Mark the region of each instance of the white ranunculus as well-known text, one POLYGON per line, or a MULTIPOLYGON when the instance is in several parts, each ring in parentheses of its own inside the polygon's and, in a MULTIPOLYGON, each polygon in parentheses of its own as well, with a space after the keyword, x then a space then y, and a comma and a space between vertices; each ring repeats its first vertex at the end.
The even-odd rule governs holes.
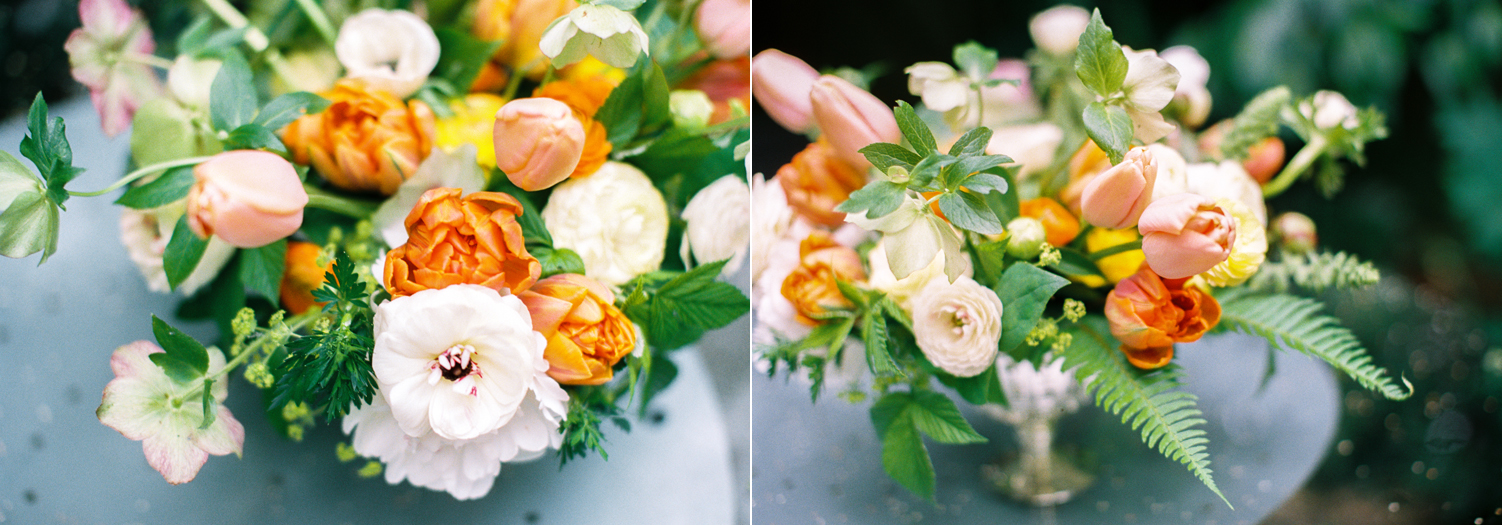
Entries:
POLYGON ((1071 5, 1060 5, 1041 12, 1033 16, 1028 24, 1031 36, 1038 48, 1050 54, 1063 56, 1073 53, 1077 47, 1079 40, 1089 23, 1091 16, 1085 9, 1071 5))
POLYGON ((1195 163, 1187 167, 1186 178, 1187 184, 1185 190, 1214 200, 1224 198, 1236 201, 1246 206, 1261 224, 1267 224, 1266 206, 1260 184, 1245 171, 1240 162, 1228 160, 1217 163, 1195 163))
POLYGON ((205 109, 209 107, 212 83, 223 62, 217 59, 198 59, 185 55, 180 55, 173 63, 168 72, 167 79, 168 88, 175 98, 185 105, 205 109))
POLYGON ((567 248, 577 253, 584 262, 587 276, 608 285, 618 286, 640 274, 658 269, 663 259, 668 227, 667 209, 664 199, 643 172, 628 164, 617 162, 606 162, 597 172, 587 177, 570 179, 556 186, 541 214, 557 247, 567 248))
MULTIPOLYGON (((435 147, 410 178, 402 182, 395 194, 383 202, 371 218, 373 225, 389 247, 403 246, 409 240, 405 220, 426 191, 439 187, 462 188, 464 195, 481 190, 485 187, 485 177, 476 161, 477 146, 466 142, 451 152, 435 147)), ((382 274, 378 270, 375 275, 382 274)))
POLYGON ((738 177, 732 175, 722 177, 700 191, 691 198, 683 210, 682 217, 687 222, 680 251, 683 260, 688 261, 690 252, 697 263, 711 262, 726 259, 730 259, 722 269, 722 274, 731 275, 740 269, 749 246, 750 223, 750 188, 738 177))
MULTIPOLYGON (((477 285, 462 284, 424 291, 387 301, 376 307, 374 322, 375 345, 371 360, 380 392, 391 408, 393 418, 405 435, 419 438, 432 434, 447 440, 471 440, 510 425, 530 394, 536 393, 551 402, 561 390, 547 374, 549 366, 543 355, 547 339, 533 329, 530 314, 519 298, 477 285)), ((536 429, 542 433, 555 429, 536 429)))
POLYGON ((909 301, 916 343, 929 361, 942 370, 959 377, 971 377, 981 373, 991 367, 999 351, 998 346, 1002 331, 1001 319, 1003 307, 996 293, 967 277, 961 277, 952 283, 939 279, 934 279, 909 301))
POLYGON ((867 230, 882 232, 885 255, 892 273, 899 280, 928 266, 934 259, 936 253, 942 251, 946 253, 944 273, 952 280, 960 276, 966 262, 959 235, 953 226, 928 210, 928 206, 918 199, 908 195, 896 211, 876 219, 868 219, 864 213, 846 215, 846 221, 867 230))
POLYGON ((1021 165, 1016 177, 1019 182, 1025 180, 1033 174, 1045 170, 1053 163, 1055 153, 1063 137, 1062 129, 1051 123, 1041 123, 1010 126, 996 129, 986 147, 986 154, 1000 154, 1010 156, 1015 163, 1021 165))
POLYGON ((1317 128, 1324 129, 1331 129, 1337 127, 1342 127, 1346 129, 1354 129, 1359 123, 1357 116, 1357 109, 1345 96, 1338 92, 1326 90, 1322 90, 1315 93, 1312 98, 1312 102, 1304 102, 1299 105, 1299 111, 1306 117, 1311 119, 1317 128))
POLYGON ((792 228, 796 216, 788 205, 784 191, 776 177, 763 181, 759 175, 752 178, 751 205, 751 240, 753 247, 751 251, 752 267, 751 279, 756 282, 767 267, 767 260, 770 254, 776 254, 770 250, 771 244, 780 239, 792 228))
POLYGON ((419 89, 437 64, 440 53, 440 44, 432 28, 415 14, 407 11, 369 8, 347 18, 341 27, 334 46, 336 55, 347 71, 347 77, 364 80, 372 87, 388 91, 400 98, 405 98, 419 89))
POLYGON ((450 440, 433 433, 417 436, 408 435, 401 429, 385 399, 378 395, 371 403, 350 412, 343 420, 343 430, 352 436, 352 446, 357 453, 380 460, 385 466, 384 471, 387 482, 394 485, 406 479, 416 486, 449 492, 455 499, 466 500, 484 497, 491 488, 503 464, 530 461, 561 445, 562 435, 557 430, 567 409, 567 394, 555 384, 528 393, 510 422, 501 428, 469 440, 450 440))
POLYGON ((1157 173, 1153 191, 1153 200, 1171 195, 1188 191, 1187 180, 1187 163, 1181 154, 1173 148, 1160 143, 1154 143, 1146 146, 1157 165, 1157 173))
POLYGON ((1121 89, 1127 100, 1124 108, 1133 121, 1135 137, 1145 143, 1153 143, 1175 129, 1173 125, 1167 122, 1159 112, 1171 102, 1180 79, 1180 74, 1169 62, 1161 58, 1152 50, 1135 51, 1124 45, 1123 51, 1128 61, 1128 69, 1121 89))
POLYGON ((545 30, 539 43, 540 51, 551 59, 554 67, 561 67, 580 61, 588 54, 603 62, 614 67, 627 68, 634 65, 640 54, 649 52, 649 38, 635 17, 613 6, 601 4, 584 4, 553 21, 545 30))
MULTIPOLYGON (((179 219, 185 213, 186 204, 179 202, 162 207, 146 210, 122 208, 120 223, 121 239, 130 257, 142 274, 150 291, 167 293, 170 289, 169 282, 164 270, 163 255, 179 219)), ((236 250, 217 236, 212 236, 196 268, 179 285, 176 291, 187 297, 213 280, 234 254, 236 250)))
MULTIPOLYGON (((867 284, 873 288, 889 295, 900 304, 905 304, 907 300, 924 288, 932 280, 945 276, 946 256, 943 251, 938 252, 927 266, 900 279, 896 278, 888 264, 883 240, 868 253, 868 261, 870 268, 867 284)), ((963 268, 960 274, 967 278, 973 276, 973 269, 968 257, 963 257, 961 261, 963 268)))

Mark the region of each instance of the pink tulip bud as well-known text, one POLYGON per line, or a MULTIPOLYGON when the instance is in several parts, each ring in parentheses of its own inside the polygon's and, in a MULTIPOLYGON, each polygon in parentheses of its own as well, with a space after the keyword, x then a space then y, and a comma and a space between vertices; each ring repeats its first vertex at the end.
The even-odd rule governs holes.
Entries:
POLYGON ((1157 176, 1158 164, 1151 151, 1143 147, 1136 147, 1127 152, 1122 162, 1097 175, 1083 190, 1080 204, 1083 217, 1091 224, 1112 229, 1128 228, 1136 224, 1151 201, 1157 176))
POLYGON ((1236 221, 1229 212, 1208 198, 1193 193, 1180 193, 1156 200, 1142 213, 1138 228, 1143 237, 1142 247, 1147 263, 1157 274, 1166 279, 1187 278, 1209 270, 1229 257, 1236 239, 1236 221))
POLYGON ((726 59, 747 55, 750 50, 750 0, 703 0, 695 14, 694 27, 708 50, 718 58, 726 59))
POLYGON ((814 81, 819 77, 818 72, 802 60, 775 49, 767 49, 757 54, 752 61, 753 97, 776 122, 785 128, 796 133, 807 132, 811 124, 812 108, 810 96, 814 81))
POLYGON ((187 198, 187 215, 190 228, 196 235, 206 238, 213 235, 236 247, 253 248, 264 246, 294 233, 301 225, 308 196, 292 164, 278 155, 258 150, 236 150, 218 154, 194 168, 196 181, 187 198))
POLYGON ((838 157, 863 171, 871 165, 858 150, 873 143, 880 142, 896 143, 902 139, 891 108, 868 92, 837 76, 823 75, 814 82, 810 97, 814 116, 823 134, 834 148, 838 157))
POLYGON ((550 98, 524 98, 508 102, 497 112, 494 133, 497 167, 504 171, 511 182, 527 191, 538 191, 552 186, 568 178, 579 164, 586 141, 584 127, 566 103, 550 98))

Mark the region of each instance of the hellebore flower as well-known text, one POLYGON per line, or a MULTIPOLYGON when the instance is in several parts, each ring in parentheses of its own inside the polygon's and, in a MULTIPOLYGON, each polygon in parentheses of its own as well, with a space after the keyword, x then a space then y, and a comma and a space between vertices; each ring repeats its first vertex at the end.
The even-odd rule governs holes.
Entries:
POLYGON ((587 54, 609 65, 620 68, 628 68, 635 64, 640 54, 648 52, 649 46, 648 37, 635 17, 613 6, 600 4, 584 4, 553 21, 545 30, 539 43, 540 50, 552 60, 554 67, 562 67, 583 60, 587 54))
POLYGON ((159 62, 165 65, 167 61, 154 56, 154 42, 147 22, 139 11, 129 7, 124 0, 81 0, 78 7, 83 26, 73 31, 65 43, 74 79, 88 87, 92 101, 100 115, 102 128, 107 135, 114 136, 127 128, 137 108, 146 102, 163 94, 164 88, 150 65, 159 62))

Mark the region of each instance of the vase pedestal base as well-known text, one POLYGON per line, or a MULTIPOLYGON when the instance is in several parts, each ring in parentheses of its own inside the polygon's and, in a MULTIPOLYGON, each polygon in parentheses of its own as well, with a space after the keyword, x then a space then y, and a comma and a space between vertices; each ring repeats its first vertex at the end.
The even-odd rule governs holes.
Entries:
POLYGON ((1067 502, 1094 484, 1095 476, 1078 467, 1066 456, 1059 452, 1053 452, 1046 461, 1038 462, 1024 461, 1021 455, 1013 454, 981 467, 981 477, 989 488, 1020 502, 1039 507, 1053 507, 1067 502))

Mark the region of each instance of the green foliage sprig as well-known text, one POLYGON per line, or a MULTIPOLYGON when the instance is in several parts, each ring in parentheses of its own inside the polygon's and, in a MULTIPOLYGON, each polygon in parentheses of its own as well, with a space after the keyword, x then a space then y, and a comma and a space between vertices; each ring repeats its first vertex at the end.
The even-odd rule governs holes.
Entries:
POLYGON ((1376 284, 1380 278, 1380 273, 1373 264, 1342 251, 1332 252, 1314 252, 1303 254, 1283 254, 1281 260, 1264 262, 1247 284, 1247 289, 1283 293, 1295 287, 1317 293, 1332 288, 1345 289, 1366 287, 1376 284))
POLYGON ((371 322, 373 315, 368 302, 369 293, 366 283, 357 278, 354 265, 345 252, 339 251, 322 287, 312 292, 318 302, 327 302, 323 310, 329 320, 316 325, 310 334, 295 338, 286 344, 287 356, 273 367, 277 377, 271 409, 278 409, 292 402, 301 402, 316 407, 323 407, 327 422, 345 414, 348 410, 368 403, 376 393, 377 387, 371 364, 371 356, 374 346, 371 322))

